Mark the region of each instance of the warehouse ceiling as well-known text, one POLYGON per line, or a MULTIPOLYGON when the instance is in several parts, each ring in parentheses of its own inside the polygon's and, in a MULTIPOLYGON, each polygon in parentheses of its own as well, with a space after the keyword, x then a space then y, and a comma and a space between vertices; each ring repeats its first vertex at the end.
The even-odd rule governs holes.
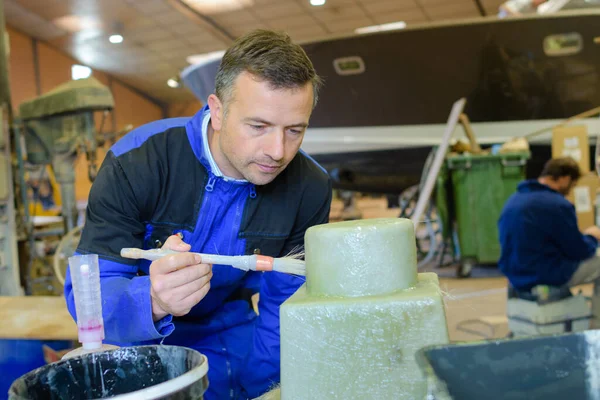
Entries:
POLYGON ((223 50, 237 37, 254 28, 267 28, 287 31, 299 43, 353 34, 357 28, 401 21, 408 26, 432 22, 495 15, 502 0, 326 0, 324 5, 316 6, 310 4, 320 0, 4 0, 7 24, 64 51, 80 62, 94 69, 109 73, 154 98, 166 103, 188 100, 193 97, 186 89, 171 89, 166 82, 188 65, 188 57, 223 50), (112 34, 122 35, 124 42, 115 44, 108 40, 112 34))

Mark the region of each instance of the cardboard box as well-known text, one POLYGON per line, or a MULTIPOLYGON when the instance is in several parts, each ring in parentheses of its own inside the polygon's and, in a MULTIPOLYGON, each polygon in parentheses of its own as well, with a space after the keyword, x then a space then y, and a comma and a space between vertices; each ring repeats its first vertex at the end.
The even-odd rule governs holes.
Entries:
POLYGON ((575 205, 579 229, 583 231, 589 227, 595 225, 596 198, 596 194, 600 184, 600 179, 595 172, 589 172, 581 177, 576 186, 572 189, 567 198, 571 203, 575 205))
POLYGON ((587 127, 583 125, 579 125, 575 126, 558 127, 553 129, 552 146, 552 158, 556 158, 570 156, 577 161, 583 174, 590 172, 590 155, 588 137, 587 127))

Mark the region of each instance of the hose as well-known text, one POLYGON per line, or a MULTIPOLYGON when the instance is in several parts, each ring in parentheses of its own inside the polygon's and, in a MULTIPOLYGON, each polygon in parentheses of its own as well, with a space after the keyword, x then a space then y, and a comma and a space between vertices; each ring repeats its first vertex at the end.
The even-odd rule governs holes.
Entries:
POLYGON ((77 234, 79 234, 82 228, 81 226, 77 226, 71 230, 60 240, 59 244, 56 249, 53 259, 53 266, 54 272, 59 282, 64 286, 65 282, 65 277, 63 274, 61 267, 61 261, 64 261, 68 263, 68 260, 65 260, 65 255, 63 254, 64 248, 68 244, 74 239, 77 234))

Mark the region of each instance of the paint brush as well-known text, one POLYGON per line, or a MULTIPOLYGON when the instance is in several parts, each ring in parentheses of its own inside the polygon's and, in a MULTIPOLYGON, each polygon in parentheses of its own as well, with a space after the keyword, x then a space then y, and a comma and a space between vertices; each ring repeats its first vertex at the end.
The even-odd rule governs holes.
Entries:
MULTIPOLYGON (((280 258, 276 258, 260 255, 232 256, 226 256, 210 254, 196 253, 192 253, 200 256, 203 263, 209 264, 228 265, 241 270, 248 271, 274 271, 291 274, 304 276, 306 272, 305 262, 297 257, 299 255, 292 255, 280 258)), ((123 248, 121 251, 121 257, 131 259, 145 259, 150 261, 154 261, 166 256, 173 254, 180 254, 181 252, 165 249, 156 249, 144 250, 136 248, 123 248)))

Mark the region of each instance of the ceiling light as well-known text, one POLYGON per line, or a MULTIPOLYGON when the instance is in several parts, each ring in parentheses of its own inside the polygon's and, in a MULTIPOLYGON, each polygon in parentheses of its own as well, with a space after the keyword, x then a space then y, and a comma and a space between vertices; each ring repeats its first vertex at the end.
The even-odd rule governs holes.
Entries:
POLYGON ((169 78, 167 81, 167 85, 172 88, 178 88, 180 85, 179 81, 175 78, 169 78))
POLYGON ((202 14, 207 15, 233 11, 253 6, 254 4, 254 0, 221 0, 217 1, 213 0, 181 0, 188 6, 202 14))
POLYGON ((93 17, 87 16, 70 15, 66 15, 55 19, 52 22, 57 26, 69 32, 73 33, 82 31, 97 30, 102 28, 102 23, 97 19, 93 17))
POLYGON ((85 66, 76 64, 73 64, 71 70, 72 80, 74 80, 85 79, 91 76, 92 71, 90 67, 85 66))
POLYGON ((389 23, 378 25, 363 27, 355 29, 355 33, 359 34, 363 34, 384 31, 404 29, 406 27, 406 23, 403 21, 399 21, 397 22, 389 23))
POLYGON ((209 62, 214 60, 221 59, 225 53, 224 49, 221 51, 216 51, 203 54, 192 55, 187 57, 186 60, 188 63, 193 65, 198 64, 209 62))
POLYGON ((326 2, 326 0, 310 0, 310 4, 314 6, 321 6, 325 4, 326 2))
POLYGON ((122 35, 118 34, 114 34, 109 37, 109 41, 114 44, 118 44, 123 42, 124 39, 122 35))

